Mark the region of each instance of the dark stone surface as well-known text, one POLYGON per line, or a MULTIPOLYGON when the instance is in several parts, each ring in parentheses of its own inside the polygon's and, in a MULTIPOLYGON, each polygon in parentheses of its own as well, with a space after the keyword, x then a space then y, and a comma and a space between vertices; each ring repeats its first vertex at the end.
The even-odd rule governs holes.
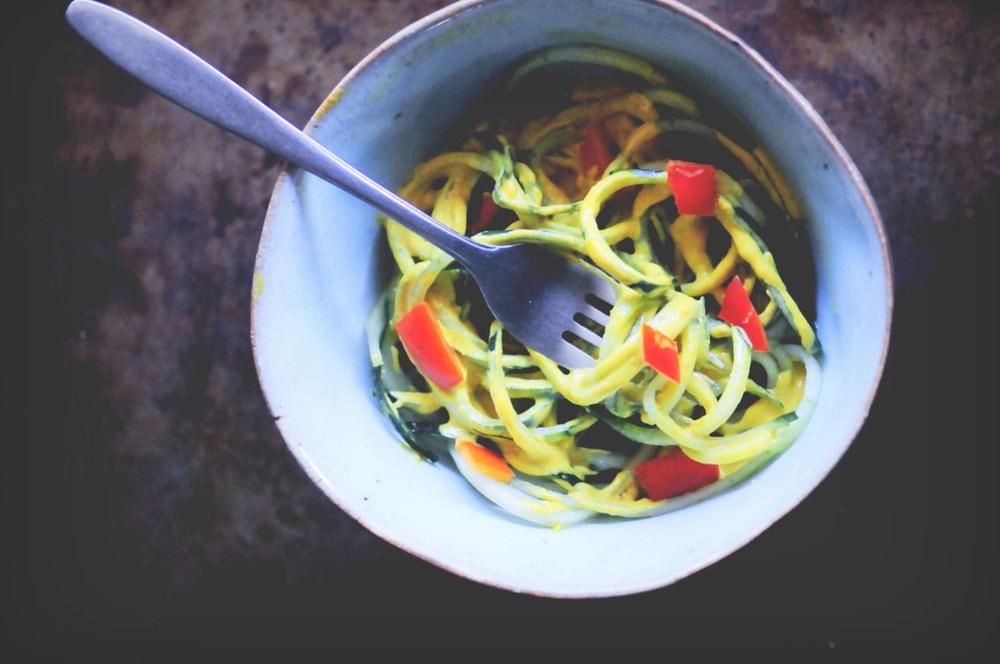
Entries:
MULTIPOLYGON (((269 416, 255 376, 248 333, 251 274, 262 218, 279 163, 164 101, 102 59, 64 24, 65 2, 36 2, 20 21, 6 20, 8 186, 4 200, 10 313, 17 334, 8 345, 9 420, 19 426, 5 440, 8 642, 20 646, 29 661, 63 661, 80 654, 132 660, 250 656, 286 660, 308 653, 346 657, 350 645, 443 655, 464 632, 483 639, 463 653, 529 653, 533 647, 572 657, 581 653, 633 656, 657 647, 661 655, 744 656, 764 661, 930 657, 967 662, 973 652, 995 652, 997 531, 996 450, 983 390, 996 373, 995 330, 979 319, 995 298, 979 285, 996 244, 1000 134, 1000 15, 994 3, 963 1, 691 0, 691 5, 744 38, 800 88, 838 135, 872 188, 888 229, 898 284, 894 339, 884 381, 865 428, 836 470, 802 505, 736 554, 671 587, 633 597, 590 601, 561 601, 521 596, 479 586, 413 558, 371 535, 325 499, 291 457, 269 416)), ((122 1, 115 3, 187 43, 300 126, 343 74, 380 41, 444 0, 122 1)))

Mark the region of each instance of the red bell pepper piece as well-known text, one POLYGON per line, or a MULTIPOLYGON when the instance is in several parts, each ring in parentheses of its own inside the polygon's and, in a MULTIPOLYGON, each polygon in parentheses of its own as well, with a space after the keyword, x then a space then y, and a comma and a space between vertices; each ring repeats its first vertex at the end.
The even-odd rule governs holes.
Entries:
POLYGON ((442 389, 449 390, 461 383, 464 379, 463 369, 454 351, 447 343, 439 326, 426 301, 421 301, 402 316, 396 323, 396 329, 406 351, 416 367, 426 378, 442 389))
POLYGON ((753 350, 766 352, 769 348, 766 333, 759 317, 739 277, 735 275, 726 288, 719 314, 720 319, 744 330, 749 338, 753 350))
POLYGON ((716 169, 711 165, 674 160, 670 160, 666 166, 668 181, 679 213, 706 216, 714 215, 714 208, 718 197, 716 185, 716 169))
POLYGON ((486 229, 490 224, 500 210, 500 206, 495 201, 491 192, 487 191, 482 193, 482 200, 478 217, 468 229, 468 235, 474 235, 486 229))
POLYGON ((613 159, 609 148, 610 138, 602 122, 596 120, 588 126, 583 135, 579 148, 580 169, 589 183, 595 183, 600 179, 613 159))
POLYGON ((642 324, 642 339, 643 357, 646 364, 675 382, 680 382, 680 368, 678 351, 676 341, 672 338, 647 324, 642 324))
POLYGON ((502 456, 483 446, 466 438, 458 438, 455 443, 456 450, 477 471, 506 484, 515 474, 502 456))
POLYGON ((700 463, 690 458, 679 448, 671 448, 652 458, 633 467, 633 473, 644 494, 651 500, 658 501, 677 496, 706 486, 720 479, 720 470, 718 465, 700 463))

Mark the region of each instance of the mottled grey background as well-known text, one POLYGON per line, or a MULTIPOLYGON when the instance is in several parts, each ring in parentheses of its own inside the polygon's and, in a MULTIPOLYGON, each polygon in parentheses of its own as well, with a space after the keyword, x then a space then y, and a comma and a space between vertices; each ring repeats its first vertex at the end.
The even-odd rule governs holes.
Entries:
MULTIPOLYGON (((301 659, 308 653, 356 661, 347 646, 435 655, 451 651, 464 634, 477 636, 463 655, 594 654, 692 661, 694 654, 803 661, 925 654, 965 662, 973 651, 994 652, 997 544, 996 444, 984 398, 996 373, 996 332, 981 316, 997 302, 987 271, 996 242, 1000 132, 1000 15, 994 1, 694 0, 688 3, 745 39, 801 89, 839 136, 872 188, 889 232, 898 287, 893 345, 884 380, 866 426, 836 470, 802 505, 740 552, 671 587, 633 597, 591 601, 562 601, 514 595, 456 578, 376 539, 326 500, 295 463, 270 419, 254 373, 249 336, 250 281, 262 219, 280 163, 158 97, 105 61, 64 24, 65 2, 36 1, 5 18, 6 218, 8 345, 8 421, 21 426, 4 439, 7 568, 5 630, 31 661, 63 661, 82 654, 137 662, 165 657, 301 659)), ((182 40, 301 127, 327 92, 359 59, 396 30, 446 3, 442 0, 120 0, 113 2, 182 40)))

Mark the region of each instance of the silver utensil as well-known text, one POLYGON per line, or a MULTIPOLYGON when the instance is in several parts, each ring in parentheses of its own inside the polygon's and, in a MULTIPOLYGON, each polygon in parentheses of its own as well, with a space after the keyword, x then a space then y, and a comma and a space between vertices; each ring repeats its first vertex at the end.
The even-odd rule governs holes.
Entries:
POLYGON ((599 329, 609 320, 606 313, 617 298, 613 285, 601 275, 544 248, 527 244, 485 245, 447 227, 337 157, 190 50, 140 20, 110 6, 91 0, 72 0, 65 15, 73 28, 108 58, 170 101, 314 174, 352 194, 444 250, 472 275, 491 311, 509 333, 525 345, 570 369, 592 366, 593 357, 573 342, 574 338, 598 347, 601 337, 582 321, 593 321, 599 329))

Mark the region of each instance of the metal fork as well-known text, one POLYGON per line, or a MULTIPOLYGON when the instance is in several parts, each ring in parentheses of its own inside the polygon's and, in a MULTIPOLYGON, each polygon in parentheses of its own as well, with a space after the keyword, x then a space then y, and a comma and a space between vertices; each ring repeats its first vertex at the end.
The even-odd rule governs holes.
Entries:
POLYGON ((65 13, 71 26, 109 59, 166 98, 193 113, 265 149, 343 189, 438 246, 463 266, 476 281, 490 310, 509 333, 526 346, 571 369, 593 366, 592 350, 602 341, 596 331, 607 323, 610 307, 617 299, 616 289, 606 277, 547 249, 529 244, 485 245, 447 227, 337 157, 190 50, 145 23, 117 9, 91 0, 73 0, 65 13))

